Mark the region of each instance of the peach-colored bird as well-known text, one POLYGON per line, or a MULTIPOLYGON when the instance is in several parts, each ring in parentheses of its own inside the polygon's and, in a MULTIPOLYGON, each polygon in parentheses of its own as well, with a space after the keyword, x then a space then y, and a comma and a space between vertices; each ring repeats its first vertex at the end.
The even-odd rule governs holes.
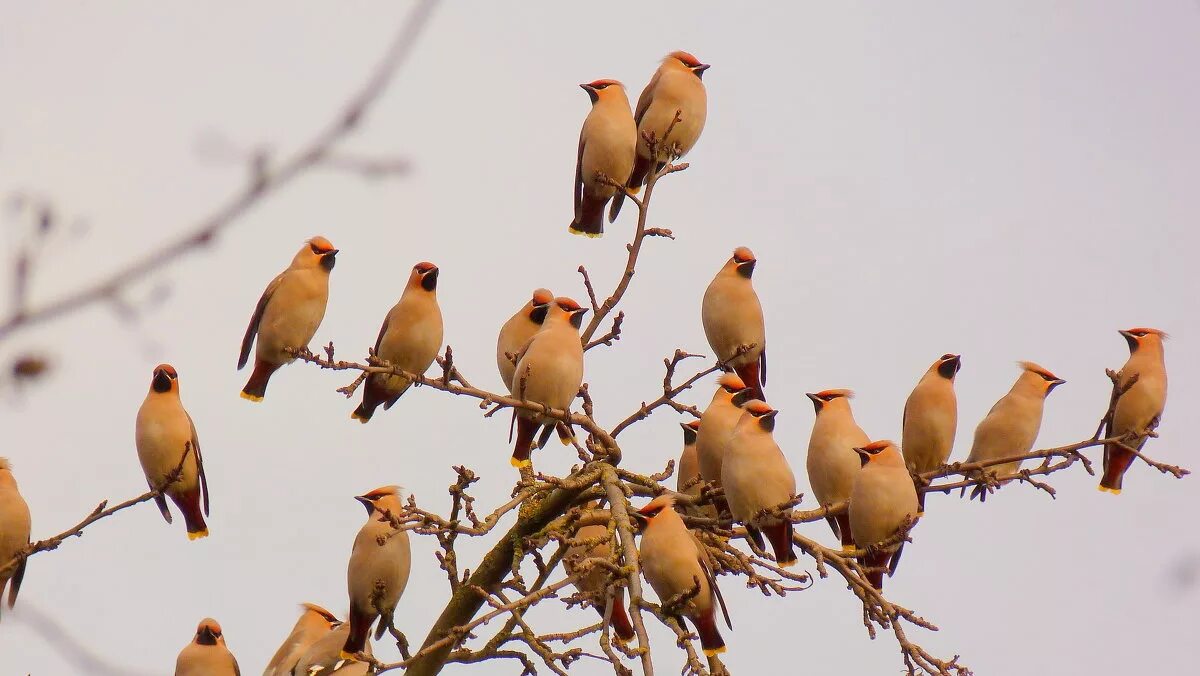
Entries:
MULTIPOLYGON (((855 421, 850 405, 853 392, 846 389, 829 389, 805 395, 814 403, 816 415, 809 443, 806 467, 813 493, 819 505, 826 506, 848 500, 861 464, 854 449, 868 444, 871 440, 855 421)), ((834 533, 839 537, 844 551, 853 550, 855 546, 847 510, 838 515, 826 517, 834 533)))
POLYGON ((497 366, 506 389, 511 388, 512 376, 516 369, 516 358, 541 327, 554 297, 552 292, 547 289, 540 288, 533 291, 530 301, 523 306, 502 326, 497 339, 496 356, 497 366))
POLYGON ((696 629, 704 653, 710 656, 726 651, 725 643, 718 630, 715 613, 716 606, 720 606, 727 626, 731 627, 728 612, 715 580, 709 558, 703 547, 688 530, 683 520, 674 508, 674 495, 666 493, 655 498, 634 514, 646 522, 641 539, 639 554, 643 574, 664 605, 696 591, 679 608, 671 609, 680 617, 686 617, 696 629))
MULTIPOLYGON (((519 357, 510 390, 513 397, 525 401, 540 403, 552 409, 567 410, 577 394, 582 383, 584 368, 582 347, 579 334, 583 316, 588 311, 571 298, 559 297, 554 300, 541 329, 537 332, 519 357)), ((513 409, 517 435, 511 462, 516 467, 530 465, 530 456, 539 428, 546 426, 536 444, 542 448, 559 421, 525 409, 513 409)), ((570 427, 565 425, 566 432, 559 431, 563 444, 570 443, 570 427)))
MULTIPOLYGON (((710 65, 702 63, 690 53, 683 51, 674 51, 665 58, 639 97, 634 116, 637 125, 637 157, 627 186, 636 193, 647 180, 647 175, 652 171, 660 171, 665 164, 674 158, 686 155, 698 141, 705 124, 707 112, 707 97, 702 77, 710 65), (658 142, 657 157, 651 157, 651 149, 645 137, 648 133, 658 142), (678 113, 679 122, 671 126, 678 113)), ((619 213, 624 194, 618 193, 611 210, 610 221, 619 213)))
POLYGON ((624 606, 624 593, 622 587, 611 584, 611 575, 608 569, 598 566, 584 572, 580 570, 584 561, 594 558, 609 560, 612 553, 607 525, 602 524, 594 524, 579 527, 573 537, 574 542, 563 558, 565 568, 569 575, 580 575, 574 584, 580 591, 596 595, 599 605, 595 606, 602 618, 605 614, 605 599, 609 588, 613 589, 610 623, 613 632, 617 639, 623 642, 630 642, 636 636, 624 606))
MULTIPOLYGON (((946 353, 932 364, 919 381, 906 401, 902 419, 902 452, 910 471, 919 474, 935 471, 947 462, 951 453, 957 429, 957 402, 954 387, 955 377, 961 367, 960 355, 946 353)), ((924 511, 925 494, 919 491, 920 512, 924 511)))
POLYGON ((745 404, 744 411, 731 436, 722 466, 722 484, 733 519, 743 523, 749 536, 760 549, 765 549, 764 536, 771 546, 777 562, 785 568, 797 562, 792 543, 793 524, 785 518, 758 515, 765 510, 776 508, 792 499, 796 494, 795 477, 786 458, 773 436, 777 411, 761 400, 753 400, 745 404))
MULTIPOLYGON (((1163 342, 1167 334, 1157 329, 1138 327, 1119 332, 1127 341, 1130 351, 1130 357, 1119 373, 1118 388, 1124 388, 1136 376, 1136 381, 1117 401, 1112 418, 1107 425, 1106 437, 1134 434, 1135 436, 1125 444, 1140 451, 1148 437, 1143 434, 1149 427, 1156 426, 1164 410, 1167 392, 1167 380, 1163 342)), ((1104 473, 1098 488, 1102 491, 1118 494, 1122 491, 1123 477, 1136 456, 1116 444, 1107 444, 1104 451, 1104 473)))
MULTIPOLYGON (((342 624, 331 612, 320 606, 310 603, 301 604, 302 612, 289 634, 273 656, 264 672, 264 676, 291 676, 300 659, 309 648, 323 637, 331 633, 332 629, 342 624)), ((340 641, 334 649, 335 656, 341 644, 340 641)))
MULTIPOLYGON (((346 670, 348 666, 356 664, 367 664, 351 658, 342 658, 341 650, 350 633, 350 624, 343 623, 335 627, 320 637, 302 653, 294 668, 288 674, 315 676, 327 676, 333 674, 346 674, 352 672, 346 670)), ((373 653, 370 642, 365 642, 362 652, 365 656, 372 657, 373 653)))
POLYGON ((294 257, 289 267, 272 280, 259 299, 243 339, 238 365, 239 370, 245 366, 249 358, 251 346, 257 341, 254 369, 241 394, 243 398, 257 402, 264 398, 269 379, 278 368, 295 360, 284 348, 306 349, 323 319, 327 305, 329 277, 339 251, 325 237, 317 236, 307 241, 294 257))
POLYGON ((398 486, 383 486, 355 498, 367 509, 368 517, 355 539, 347 570, 347 581, 350 609, 347 623, 350 629, 340 653, 341 659, 350 659, 365 648, 372 624, 378 619, 375 636, 378 641, 385 631, 393 627, 393 615, 408 582, 411 565, 410 543, 407 531, 397 530, 390 519, 403 517, 404 513, 398 486))
POLYGON ((637 129, 623 84, 615 80, 602 79, 580 85, 588 94, 593 105, 583 125, 579 139, 574 185, 574 218, 569 227, 570 233, 596 237, 603 236, 604 209, 612 198, 628 180, 633 168, 636 151, 637 129))
POLYGON ((21 560, 19 564, 8 569, 8 564, 30 543, 31 521, 30 511, 26 502, 20 493, 8 459, 0 457, 0 600, 2 600, 6 586, 10 584, 8 599, 9 609, 14 606, 26 570, 27 558, 21 560))
MULTIPOLYGON (((716 486, 721 486, 722 462, 732 433, 742 414, 741 405, 750 398, 752 392, 735 373, 721 374, 711 402, 702 414, 696 440, 697 458, 699 471, 703 480, 716 486)), ((721 497, 714 500, 714 505, 718 512, 729 511, 725 498, 721 497)))
POLYGON ((702 300, 702 323, 708 341, 718 360, 734 370, 746 385, 753 389, 753 398, 766 401, 763 387, 766 383, 766 353, 765 326, 762 307, 751 280, 756 263, 755 255, 747 247, 738 247, 707 288, 702 300))
MULTIPOLYGON (((443 321, 436 294, 439 268, 431 262, 418 262, 411 270, 408 281, 400 299, 388 313, 381 327, 374 350, 377 357, 406 372, 423 375, 437 356, 442 344, 443 334, 443 321)), ((381 405, 387 411, 412 384, 410 380, 401 376, 373 373, 368 376, 363 386, 363 401, 350 416, 364 424, 371 419, 377 407, 381 405)))
POLYGON ((205 519, 209 512, 209 496, 201 449, 193 422, 180 400, 178 373, 171 364, 160 364, 154 370, 149 391, 138 412, 135 427, 135 440, 139 458, 148 484, 152 488, 158 488, 183 462, 179 478, 165 488, 165 495, 156 496, 155 501, 167 523, 173 522, 166 498, 170 498, 183 515, 190 540, 207 537, 209 533, 205 519))
MULTIPOLYGON (((856 477, 849 504, 850 521, 856 544, 860 548, 878 546, 896 534, 908 518, 916 518, 918 507, 916 489, 901 454, 892 441, 881 440, 854 449, 860 456, 861 468, 856 477)), ((869 582, 878 590, 882 591, 884 570, 890 575, 894 573, 899 562, 903 547, 901 542, 881 549, 865 558, 864 565, 872 570, 867 575, 869 582)))
POLYGON ((174 676, 240 676, 240 670, 236 660, 227 647, 220 625, 214 619, 206 618, 200 622, 193 640, 178 654, 174 676))

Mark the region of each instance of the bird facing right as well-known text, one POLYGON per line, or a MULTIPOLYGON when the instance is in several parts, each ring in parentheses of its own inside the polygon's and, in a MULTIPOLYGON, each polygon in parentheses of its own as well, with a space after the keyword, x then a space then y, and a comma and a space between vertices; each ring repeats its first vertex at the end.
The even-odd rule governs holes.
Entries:
MULTIPOLYGON (((1157 329, 1139 327, 1121 331, 1129 346, 1130 357, 1119 373, 1117 387, 1129 389, 1117 400, 1112 419, 1108 424, 1107 437, 1121 436, 1132 433, 1135 437, 1126 444, 1140 451, 1147 439, 1143 432, 1159 421, 1165 406, 1167 387, 1163 341, 1168 335, 1157 329), (1136 375, 1137 380, 1128 386, 1136 375)), ((1118 495, 1122 489, 1124 475, 1134 460, 1134 454, 1114 444, 1108 444, 1104 451, 1104 473, 1098 489, 1118 495)))
POLYGON ((177 658, 175 676, 240 676, 240 671, 236 660, 227 647, 220 625, 214 619, 205 618, 199 624, 193 641, 183 648, 177 658))
POLYGON ((365 507, 368 517, 355 539, 347 570, 348 593, 350 602, 349 631, 340 653, 340 658, 347 659, 364 650, 373 623, 379 618, 374 639, 379 640, 387 629, 392 628, 394 612, 408 582, 411 563, 411 555, 408 532, 393 527, 391 519, 403 516, 404 512, 398 486, 383 486, 355 498, 365 507))
MULTIPOLYGON (((928 368, 906 401, 902 419, 902 453, 911 472, 919 474, 935 471, 947 462, 952 450, 957 428, 957 401, 954 387, 956 375, 961 368, 961 359, 959 355, 947 353, 943 355, 928 368)), ((925 494, 919 492, 920 512, 924 512, 925 494)))
POLYGON ((746 385, 754 390, 752 398, 766 401, 763 387, 766 382, 765 325, 762 306, 752 284, 752 277, 757 261, 751 250, 746 247, 738 247, 722 267, 705 291, 702 302, 702 323, 707 340, 719 361, 735 371, 746 385))
POLYGON ((331 612, 320 606, 310 603, 301 604, 302 612, 289 634, 277 650, 265 670, 263 676, 291 676, 300 659, 311 646, 342 623, 331 612))

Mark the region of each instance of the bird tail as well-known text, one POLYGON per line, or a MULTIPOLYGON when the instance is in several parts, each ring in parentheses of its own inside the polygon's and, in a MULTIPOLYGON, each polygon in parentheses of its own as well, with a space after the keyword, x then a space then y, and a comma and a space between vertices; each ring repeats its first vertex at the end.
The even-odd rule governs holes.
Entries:
POLYGON ((718 630, 714 609, 710 608, 708 612, 698 617, 693 618, 693 622, 700 640, 703 651, 706 656, 712 656, 726 652, 725 643, 718 630))
POLYGON ((922 487, 916 484, 918 503, 918 512, 916 516, 919 517, 923 516, 925 511, 925 503, 926 493, 921 489, 922 487))
POLYGON ((189 540, 194 540, 207 537, 209 533, 201 507, 200 492, 198 488, 193 488, 171 496, 172 500, 183 515, 189 540))
MULTIPOLYGON (((20 563, 16 568, 12 575, 8 596, 8 606, 10 609, 14 607, 24 576, 28 559, 21 559, 20 563)), ((0 598, 2 598, 6 581, 0 579, 0 598)))
MULTIPOLYGON (((617 639, 624 643, 630 642, 635 636, 635 632, 632 626, 623 603, 623 594, 619 593, 614 596, 610 620, 610 624, 617 639)), ((602 615, 604 610, 600 606, 599 610, 602 615)))
POLYGON ((609 223, 615 222, 626 196, 624 190, 618 189, 612 199, 608 217, 609 223))
POLYGON ((1099 490, 1114 494, 1120 494, 1123 482, 1123 477, 1135 458, 1134 454, 1116 445, 1105 445, 1103 461, 1104 471, 1099 486, 1099 490))
POLYGON ((167 523, 170 524, 174 522, 166 499, 163 495, 157 495, 154 499, 162 515, 167 523))
POLYGON ((279 368, 280 364, 270 364, 259 359, 256 359, 253 371, 249 379, 243 388, 240 396, 245 399, 255 402, 259 402, 263 400, 269 380, 272 374, 279 368))
POLYGON ((636 157, 633 169, 627 184, 628 188, 635 193, 639 192, 646 179, 651 167, 651 161, 647 158, 643 157, 639 151, 636 157))
POLYGON ((603 220, 604 216, 604 208, 608 199, 600 200, 590 197, 585 194, 582 200, 577 215, 568 228, 571 234, 583 235, 592 238, 600 238, 604 232, 603 220))
POLYGON ((760 377, 760 364, 758 359, 754 361, 740 366, 734 369, 737 374, 747 386, 751 388, 753 393, 753 398, 766 401, 765 393, 763 389, 760 377))
POLYGON ((865 565, 868 569, 866 574, 868 582, 878 591, 883 591, 883 580, 888 564, 890 556, 890 552, 880 552, 869 555, 865 560, 865 565))
POLYGON ((350 627, 349 632, 340 654, 341 659, 351 659, 356 654, 365 650, 367 640, 375 617, 373 613, 364 612, 356 608, 354 604, 351 605, 348 621, 350 627))
POLYGON ((763 527, 762 531, 770 543, 777 562, 782 567, 790 567, 798 561, 793 549, 792 539, 793 525, 789 522, 782 522, 763 527))
POLYGON ((510 461, 514 467, 523 467, 531 464, 530 457, 535 435, 539 427, 538 423, 531 419, 523 417, 517 417, 517 431, 513 454, 510 461))
POLYGON ((351 418, 365 424, 371 420, 376 409, 379 405, 384 404, 387 398, 386 394, 378 384, 376 378, 369 376, 363 386, 363 399, 359 406, 352 412, 351 418))
POLYGON ((747 523, 745 526, 748 537, 752 540, 759 550, 765 550, 766 546, 762 534, 758 528, 747 523))
POLYGON ((838 527, 837 531, 840 535, 842 551, 851 551, 856 548, 851 528, 849 515, 845 513, 832 517, 836 520, 838 527))

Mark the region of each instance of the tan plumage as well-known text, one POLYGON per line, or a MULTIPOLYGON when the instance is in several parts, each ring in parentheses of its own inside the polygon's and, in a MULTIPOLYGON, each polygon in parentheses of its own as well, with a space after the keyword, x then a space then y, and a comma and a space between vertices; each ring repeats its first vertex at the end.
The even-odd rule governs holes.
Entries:
MULTIPOLYGON (((960 355, 946 353, 929 367, 907 399, 902 418, 902 452, 907 465, 913 473, 921 474, 936 470, 947 462, 952 450, 957 428, 957 402, 954 387, 955 377, 961 367, 960 355)), ((923 514, 925 494, 919 493, 920 510, 923 514)))
POLYGON ((674 496, 668 493, 659 496, 635 513, 646 522, 638 549, 643 574, 664 605, 679 601, 684 595, 697 590, 681 607, 667 608, 690 620, 699 636, 704 653, 709 656, 725 652, 725 644, 718 630, 715 617, 716 605, 720 605, 726 624, 730 626, 728 613, 716 583, 709 558, 703 547, 688 530, 682 519, 674 508, 674 496))
POLYGON ((220 625, 212 618, 206 618, 200 622, 194 639, 178 654, 174 676, 240 676, 240 670, 236 660, 227 647, 220 625))
POLYGON ((617 81, 604 79, 580 85, 590 96, 592 107, 583 125, 579 138, 574 186, 574 217, 569 227, 570 233, 596 237, 602 237, 604 208, 618 191, 617 187, 599 178, 599 173, 623 186, 628 180, 634 165, 637 130, 623 84, 617 81))
MULTIPOLYGON (((894 536, 908 517, 916 518, 918 510, 916 489, 900 452, 892 442, 884 440, 871 443, 855 449, 860 457, 861 468, 856 476, 850 499, 849 510, 850 522, 856 545, 861 548, 876 546, 894 536)), ((868 580, 877 590, 882 590, 884 568, 890 576, 898 566, 903 544, 891 545, 865 558, 864 565, 875 570, 868 573, 868 580)))
POLYGON ((792 543, 793 524, 789 521, 769 516, 757 516, 761 511, 776 508, 790 500, 796 495, 795 477, 786 458, 773 437, 776 411, 761 400, 752 400, 744 405, 744 410, 730 438, 722 466, 722 484, 733 519, 743 523, 749 535, 761 549, 765 549, 764 534, 769 542, 777 561, 783 568, 793 565, 797 562, 792 543))
MULTIPOLYGON (((634 119, 637 124, 637 157, 627 186, 636 192, 647 180, 647 175, 652 171, 658 172, 663 165, 674 157, 681 157, 691 150, 700 137, 707 116, 707 95, 702 79, 704 72, 711 66, 699 62, 693 55, 683 51, 674 51, 665 58, 641 94, 634 113, 634 119), (651 151, 645 137, 649 132, 659 142, 657 157, 651 157, 651 151), (678 112, 679 118, 668 138, 667 133, 678 112)), ((610 219, 614 219, 619 211, 623 195, 619 194, 613 205, 610 219)))
MULTIPOLYGON (((717 485, 721 485, 722 462, 731 436, 736 425, 742 414, 740 405, 750 396, 751 391, 735 373, 722 374, 718 381, 718 386, 708 406, 702 414, 696 440, 698 468, 703 481, 717 485)), ((719 507, 725 509, 723 499, 719 507)))
POLYGON ((181 474, 178 479, 166 488, 166 497, 158 496, 155 500, 165 520, 171 524, 172 518, 165 498, 170 497, 184 517, 189 539, 205 538, 209 533, 204 517, 209 513, 208 490, 201 449, 193 422, 180 400, 178 374, 170 364, 161 364, 154 369, 150 389, 138 412, 135 427, 135 440, 138 454, 148 485, 153 489, 162 484, 183 461, 181 474))
POLYGON ((554 297, 551 291, 540 288, 533 291, 531 299, 502 326, 497 339, 496 356, 498 369, 505 387, 511 389, 512 377, 516 369, 516 358, 541 327, 554 297))
POLYGON ((707 339, 717 358, 735 371, 746 385, 753 389, 753 398, 766 400, 763 388, 766 382, 765 324, 761 304, 752 284, 751 278, 756 264, 754 254, 747 247, 738 247, 707 288, 702 300, 702 322, 707 339))
MULTIPOLYGON (((871 440, 855 421, 849 401, 853 394, 849 389, 831 389, 805 395, 813 401, 816 415, 809 443, 806 467, 813 494, 818 504, 824 506, 848 500, 860 467, 859 457, 853 449, 867 445, 871 440)), ((826 517, 834 533, 840 537, 843 550, 854 550, 854 541, 847 511, 835 517, 826 517)))
MULTIPOLYGON (((341 626, 340 621, 329 611, 315 604, 305 603, 301 605, 302 612, 289 634, 273 656, 262 676, 291 676, 300 659, 314 643, 331 632, 334 627, 341 626)), ((333 648, 333 652, 336 656, 341 645, 340 641, 333 648)))
POLYGON ((610 626, 615 637, 622 642, 630 642, 634 637, 634 631, 625 609, 623 588, 611 584, 612 579, 609 571, 602 567, 594 567, 584 573, 578 569, 584 561, 591 558, 610 559, 612 554, 608 529, 605 524, 581 526, 573 536, 575 542, 568 550, 563 560, 566 571, 571 575, 580 574, 574 585, 582 592, 593 594, 600 605, 595 606, 602 618, 605 613, 605 601, 608 588, 613 587, 612 606, 610 617, 610 626))
MULTIPOLYGON (((1147 439, 1142 433, 1153 424, 1157 424, 1164 410, 1167 392, 1167 381, 1163 341, 1168 335, 1156 329, 1139 327, 1120 332, 1129 345, 1130 357, 1119 373, 1118 387, 1123 388, 1136 376, 1137 380, 1117 401, 1113 416, 1107 427, 1106 437, 1117 437, 1130 433, 1138 435, 1125 444, 1140 451, 1147 439)), ((1118 494, 1122 491, 1123 477, 1136 455, 1114 444, 1109 444, 1104 449, 1104 473, 1099 486, 1101 491, 1118 494)))
POLYGON ((271 375, 281 366, 294 360, 293 356, 285 352, 285 348, 307 348, 324 316, 328 298, 329 275, 334 266, 338 252, 326 238, 318 236, 308 240, 294 257, 289 267, 270 282, 257 304, 248 326, 242 343, 238 365, 239 371, 247 364, 252 344, 257 343, 254 369, 241 394, 243 398, 253 401, 262 401, 271 375))
MULTIPOLYGON (((1043 368, 1031 362, 1018 362, 1022 370, 1010 391, 994 404, 989 412, 976 428, 973 444, 966 463, 984 462, 1027 453, 1032 449, 1040 429, 1045 399, 1054 388, 1066 382, 1043 368)), ((984 471, 1001 478, 1009 477, 1019 469, 1021 462, 1011 462, 988 467, 984 471)), ((972 497, 986 498, 986 488, 978 485, 972 493, 972 497)))
POLYGON ((369 518, 356 537, 349 562, 347 576, 350 610, 348 622, 350 629, 340 653, 341 658, 348 658, 364 650, 372 624, 379 618, 375 634, 377 641, 388 628, 393 627, 393 614, 408 582, 411 562, 410 544, 407 531, 396 531, 389 518, 400 518, 404 513, 398 486, 384 486, 356 498, 367 510, 369 518), (382 585, 382 590, 377 591, 377 585, 382 585))
MULTIPOLYGON (((510 389, 514 398, 540 403, 553 409, 567 410, 578 393, 584 374, 583 353, 579 332, 583 316, 587 311, 570 298, 558 297, 551 305, 541 329, 534 335, 518 360, 510 389)), ((539 428, 545 425, 546 429, 538 443, 540 448, 558 421, 524 409, 516 409, 514 413, 517 432, 511 463, 518 467, 529 465, 532 447, 539 428)), ((564 443, 569 443, 569 438, 559 433, 564 443)))
POLYGON ((5 588, 11 583, 8 595, 8 607, 13 608, 22 583, 28 559, 22 559, 20 563, 10 568, 5 567, 30 543, 31 517, 28 506, 20 492, 12 470, 12 464, 5 458, 0 458, 0 607, 2 604, 5 588))
MULTIPOLYGON (((381 327, 374 349, 375 355, 392 366, 413 374, 423 375, 439 353, 443 337, 443 321, 436 294, 439 268, 430 262, 420 262, 413 266, 401 297, 388 313, 381 327)), ((368 376, 363 386, 363 401, 350 416, 364 424, 371 419, 376 408, 381 405, 387 411, 412 384, 406 377, 375 373, 368 376)))
MULTIPOLYGON (((343 623, 322 635, 304 651, 289 674, 297 676, 308 676, 313 673, 323 676, 337 672, 338 665, 342 664, 342 669, 349 665, 362 663, 342 656, 342 648, 350 634, 350 624, 343 623)), ((370 643, 366 642, 362 651, 367 656, 374 656, 370 643)))

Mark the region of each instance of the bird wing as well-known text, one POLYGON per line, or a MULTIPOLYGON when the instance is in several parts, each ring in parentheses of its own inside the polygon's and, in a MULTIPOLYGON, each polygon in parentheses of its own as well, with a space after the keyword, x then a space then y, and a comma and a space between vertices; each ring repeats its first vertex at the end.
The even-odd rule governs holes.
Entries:
POLYGON ((727 607, 715 578, 711 559, 705 546, 689 530, 689 532, 697 548, 698 556, 698 562, 717 601, 727 626, 732 630, 732 626, 727 607))
POLYGON ((258 332, 261 321, 266 308, 272 296, 279 286, 285 273, 281 273, 273 279, 264 291, 257 304, 248 326, 242 342, 238 366, 239 371, 246 365, 254 339, 258 332))
POLYGON ((642 92, 639 97, 635 111, 634 118, 636 123, 640 125, 641 121, 648 109, 653 99, 653 95, 660 78, 660 72, 656 71, 654 75, 642 92))
POLYGON ((586 144, 583 133, 581 131, 577 152, 577 159, 574 183, 574 210, 576 221, 580 218, 583 193, 583 186, 582 163, 586 144))
POLYGON ((209 516, 209 494, 197 432, 194 423, 189 414, 185 411, 191 430, 191 445, 197 466, 197 471, 201 488, 205 516, 209 516))

